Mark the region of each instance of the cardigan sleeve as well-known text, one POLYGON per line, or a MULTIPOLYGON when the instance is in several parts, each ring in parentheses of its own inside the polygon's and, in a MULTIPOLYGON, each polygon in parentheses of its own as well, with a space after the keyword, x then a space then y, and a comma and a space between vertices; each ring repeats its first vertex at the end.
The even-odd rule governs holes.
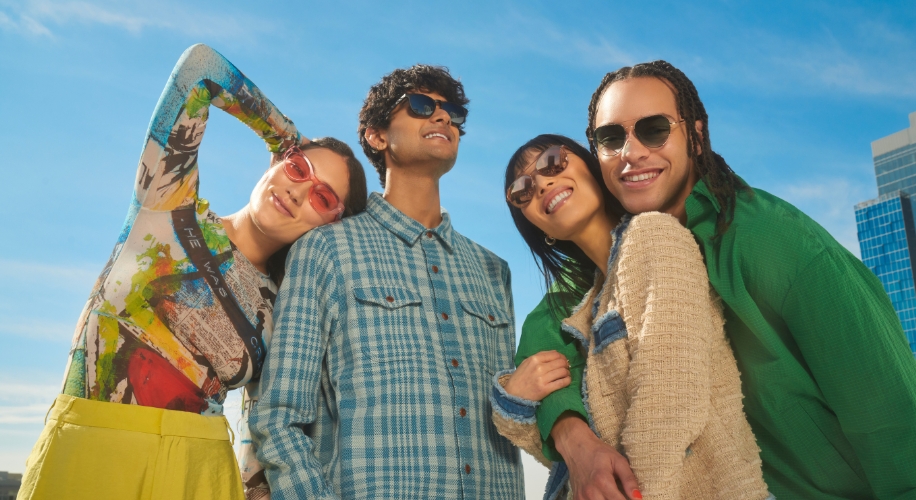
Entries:
POLYGON ((623 237, 617 269, 619 310, 626 324, 631 357, 628 382, 628 390, 631 400, 622 431, 621 441, 644 496, 654 499, 680 499, 681 472, 689 446, 700 434, 708 419, 710 394, 710 357, 713 335, 722 328, 721 316, 716 312, 701 254, 690 232, 668 214, 650 213, 634 217, 623 237))

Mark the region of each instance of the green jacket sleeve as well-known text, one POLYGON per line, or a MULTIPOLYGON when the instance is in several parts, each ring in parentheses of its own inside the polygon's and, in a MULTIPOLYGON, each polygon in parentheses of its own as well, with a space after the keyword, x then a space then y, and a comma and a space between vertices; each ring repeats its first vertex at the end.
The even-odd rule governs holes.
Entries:
MULTIPOLYGON (((837 449, 841 453, 854 453, 877 498, 910 498, 916 491, 916 363, 907 343, 900 322, 886 293, 876 276, 856 258, 844 250, 828 248, 815 257, 798 275, 783 303, 782 316, 825 399, 841 427, 833 432, 842 433, 852 450, 837 449)), ((812 413, 811 417, 833 443, 842 443, 843 439, 831 439, 830 414, 812 413)))
MULTIPOLYGON (((571 307, 555 315, 551 311, 549 306, 551 294, 556 293, 553 286, 531 313, 527 316, 523 326, 515 361, 516 366, 530 356, 542 351, 555 350, 565 355, 570 363, 572 380, 569 386, 555 391, 544 398, 536 411, 537 424, 543 443, 543 454, 551 461, 563 461, 562 457, 556 450, 550 437, 550 431, 561 414, 567 411, 578 413, 587 421, 587 413, 582 400, 581 387, 586 357, 579 351, 579 343, 561 329, 561 319, 569 315, 571 307)), ((580 298, 586 292, 582 292, 576 299, 580 298)))

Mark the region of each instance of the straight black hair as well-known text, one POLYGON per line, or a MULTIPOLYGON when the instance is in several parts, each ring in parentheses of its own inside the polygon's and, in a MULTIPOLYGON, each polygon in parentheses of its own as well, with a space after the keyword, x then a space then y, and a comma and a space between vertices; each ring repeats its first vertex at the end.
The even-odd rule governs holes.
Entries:
MULTIPOLYGON (((546 244, 546 235, 525 217, 519 209, 506 200, 507 204, 515 226, 528 246, 545 281, 545 286, 548 290, 555 283, 559 292, 551 295, 548 302, 552 314, 558 317, 564 314, 581 299, 582 292, 591 288, 597 266, 574 242, 558 240, 552 245, 546 244)), ((506 168, 504 193, 515 180, 519 172, 527 166, 542 152, 553 146, 565 146, 568 152, 580 158, 586 165, 602 192, 607 213, 615 220, 619 220, 625 212, 621 204, 609 191, 604 183, 598 160, 582 145, 568 137, 552 134, 542 134, 532 139, 517 149, 510 159, 506 168)))

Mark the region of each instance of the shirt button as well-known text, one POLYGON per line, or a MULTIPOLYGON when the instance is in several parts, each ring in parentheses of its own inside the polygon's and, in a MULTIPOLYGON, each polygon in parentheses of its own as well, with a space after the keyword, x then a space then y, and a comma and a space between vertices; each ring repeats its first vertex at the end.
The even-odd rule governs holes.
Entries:
POLYGON ((487 316, 490 321, 495 321, 495 317, 491 314, 487 316))
POLYGON ((442 314, 441 312, 441 318, 442 316, 443 320, 448 320, 449 317, 447 313, 443 312, 442 314))
POLYGON ((393 300, 395 299, 391 296, 387 296, 386 299, 386 301, 391 302, 395 301, 393 300))
POLYGON ((471 468, 469 464, 466 464, 464 468, 466 474, 470 474, 471 470, 471 468))
POLYGON ((452 358, 451 363, 453 367, 458 367, 459 365, 459 363, 457 359, 453 359, 452 358))
POLYGON ((465 408, 461 408, 459 412, 459 413, 461 417, 465 417, 467 414, 467 412, 465 408))
POLYGON ((433 233, 431 231, 427 231, 426 234, 426 235, 428 238, 432 238, 433 237, 433 233))
POLYGON ((437 266, 433 265, 432 267, 432 271, 435 273, 438 273, 439 269, 437 266))

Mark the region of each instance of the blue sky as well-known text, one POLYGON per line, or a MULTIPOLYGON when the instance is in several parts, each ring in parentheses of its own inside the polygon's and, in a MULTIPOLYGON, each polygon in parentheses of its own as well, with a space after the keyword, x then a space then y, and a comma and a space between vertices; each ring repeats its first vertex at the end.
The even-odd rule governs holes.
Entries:
MULTIPOLYGON (((751 184, 777 194, 800 207, 858 255, 852 204, 877 196, 869 142, 907 127, 907 114, 916 110, 916 7, 912 2, 791 2, 762 5, 741 1, 687 2, 513 2, 499 0, 452 2, 450 7, 426 2, 274 2, 269 10, 253 10, 243 2, 197 4, 175 1, 115 2, 0 0, 0 216, 4 229, 0 253, 0 470, 19 471, 60 382, 74 323, 91 286, 111 250, 126 213, 145 129, 163 86, 178 56, 192 43, 207 42, 232 61, 308 136, 333 135, 355 145, 356 116, 368 87, 392 69, 420 62, 446 65, 462 81, 471 100, 467 129, 455 169, 442 180, 442 199, 457 229, 501 255, 511 265, 518 324, 539 299, 542 283, 503 202, 500 177, 514 148, 539 133, 561 133, 583 141, 587 104, 602 75, 621 66, 663 57, 692 77, 709 112, 712 146, 751 184)), ((218 214, 229 214, 242 207, 268 159, 262 144, 250 131, 222 113, 213 113, 201 155, 201 192, 218 214)), ((371 190, 379 187, 366 161, 371 190)))

